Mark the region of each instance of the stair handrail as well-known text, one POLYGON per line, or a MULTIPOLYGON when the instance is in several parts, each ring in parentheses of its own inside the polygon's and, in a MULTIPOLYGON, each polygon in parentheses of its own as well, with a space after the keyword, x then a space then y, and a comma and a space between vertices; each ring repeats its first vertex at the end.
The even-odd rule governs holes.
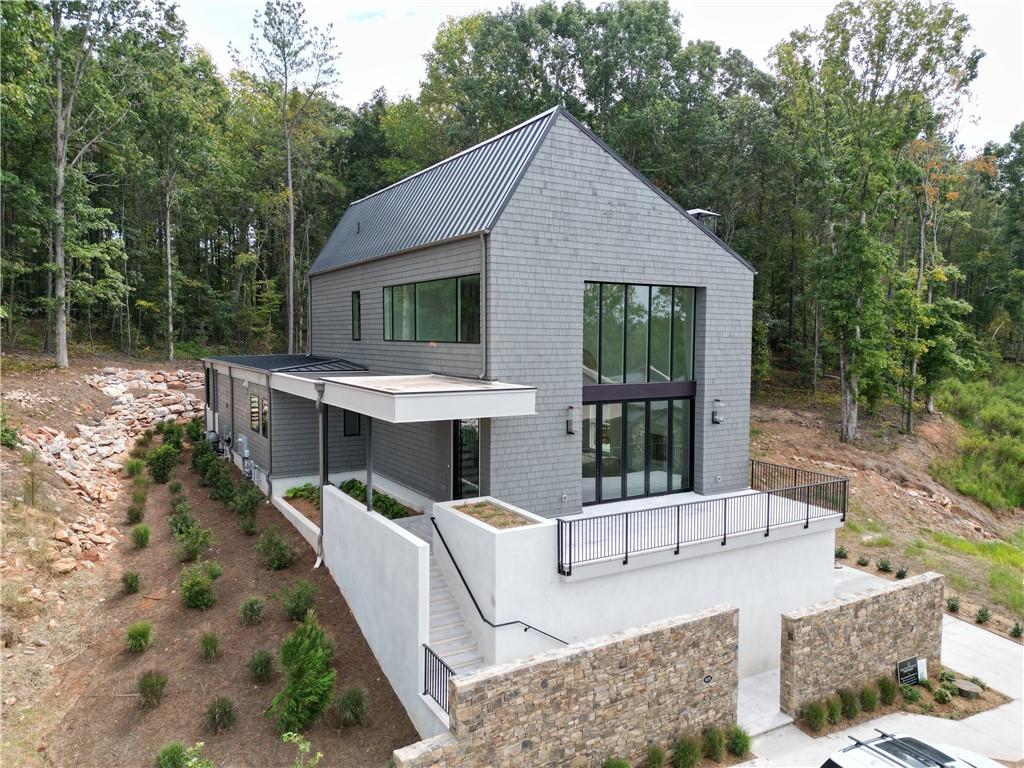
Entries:
POLYGON ((480 617, 486 624, 495 629, 518 624, 523 626, 525 632, 531 629, 564 645, 569 645, 568 642, 521 620, 512 620, 496 624, 485 616, 468 583, 459 565, 438 526, 435 517, 431 516, 430 520, 469 596, 480 617))

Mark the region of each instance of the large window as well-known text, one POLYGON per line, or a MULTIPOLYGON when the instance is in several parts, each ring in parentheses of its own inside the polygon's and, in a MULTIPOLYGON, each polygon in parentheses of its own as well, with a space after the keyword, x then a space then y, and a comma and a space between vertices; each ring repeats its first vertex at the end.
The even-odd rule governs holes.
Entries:
POLYGON ((639 383, 693 380, 694 316, 695 290, 689 287, 659 286, 587 282, 584 289, 583 346, 582 371, 584 384, 639 383))
POLYGON ((480 496, 480 426, 479 419, 470 419, 453 422, 454 474, 453 490, 456 498, 462 499, 480 496))
POLYGON ((384 340, 479 343, 480 329, 480 277, 476 274, 459 277, 384 287, 384 340))
POLYGON ((587 403, 583 405, 582 434, 583 503, 588 504, 692 490, 692 400, 687 398, 673 398, 618 402, 587 403))

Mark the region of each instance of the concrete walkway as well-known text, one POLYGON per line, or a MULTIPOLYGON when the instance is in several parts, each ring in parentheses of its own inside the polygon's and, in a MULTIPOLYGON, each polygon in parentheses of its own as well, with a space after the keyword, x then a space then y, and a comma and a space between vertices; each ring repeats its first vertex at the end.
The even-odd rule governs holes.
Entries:
MULTIPOLYGON (((977 676, 1012 699, 1010 703, 959 721, 915 714, 896 713, 880 717, 826 737, 812 738, 792 725, 776 728, 754 739, 753 750, 759 757, 747 765, 795 768, 820 766, 834 750, 851 743, 847 735, 867 738, 875 735, 873 728, 913 735, 926 741, 951 744, 997 759, 1010 762, 1024 760, 1024 647, 975 625, 946 615, 943 620, 942 664, 964 674, 977 676)), ((862 591, 886 581, 869 573, 846 567, 836 571, 836 595, 862 591)))

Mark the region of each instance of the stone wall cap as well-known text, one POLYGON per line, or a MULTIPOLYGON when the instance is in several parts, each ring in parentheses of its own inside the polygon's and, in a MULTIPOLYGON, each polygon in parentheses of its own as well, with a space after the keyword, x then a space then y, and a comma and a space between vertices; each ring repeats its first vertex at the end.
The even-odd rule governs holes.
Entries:
POLYGON ((862 602, 881 595, 898 592, 903 590, 937 581, 942 582, 944 578, 941 574, 933 572, 926 572, 906 579, 889 583, 858 592, 854 592, 814 604, 783 614, 783 620, 797 620, 816 615, 825 611, 862 602))

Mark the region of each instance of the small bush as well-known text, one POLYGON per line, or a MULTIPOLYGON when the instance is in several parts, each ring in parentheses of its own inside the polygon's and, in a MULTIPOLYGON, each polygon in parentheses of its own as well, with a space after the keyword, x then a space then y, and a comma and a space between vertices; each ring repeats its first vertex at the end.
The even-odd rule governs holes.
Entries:
POLYGON ((898 580, 902 580, 906 578, 908 574, 908 569, 905 567, 901 567, 896 570, 895 576, 898 580))
POLYGON ((913 686, 907 685, 901 685, 900 688, 901 694, 904 700, 910 703, 917 703, 921 701, 921 694, 919 689, 913 686))
POLYGON ((210 483, 210 498, 224 504, 231 504, 236 494, 236 484, 232 475, 225 464, 217 464, 221 471, 217 472, 210 483))
POLYGON ((367 691, 360 687, 348 687, 335 698, 325 714, 325 718, 328 724, 336 730, 357 725, 366 725, 369 721, 370 711, 367 691))
POLYGON ((725 756, 725 738, 723 732, 718 727, 710 727, 703 732, 703 753, 705 757, 717 763, 721 763, 725 756))
POLYGON ((960 597, 953 595, 948 597, 946 601, 947 608, 950 612, 955 613, 959 612, 960 606, 960 597))
POLYGON ((805 706, 804 711, 804 716, 810 730, 815 733, 820 732, 825 725, 827 714, 824 704, 819 701, 812 701, 805 706))
POLYGON ((940 690, 944 690, 954 697, 959 695, 959 690, 955 682, 951 681, 945 681, 941 683, 940 690))
POLYGON ((284 689, 275 696, 268 711, 274 717, 281 732, 302 732, 318 717, 324 712, 331 702, 336 673, 332 666, 335 647, 317 621, 314 611, 310 611, 304 620, 284 642, 281 647, 281 665, 285 680, 284 689))
POLYGON ((135 489, 148 489, 149 483, 150 482, 147 476, 143 475, 138 475, 132 479, 132 484, 135 489))
POLYGON ((216 599, 211 580, 199 565, 183 568, 179 583, 182 600, 186 607, 199 610, 205 610, 215 605, 216 599))
POLYGON ((749 735, 741 726, 735 724, 726 729, 726 743, 728 752, 735 757, 744 757, 749 753, 750 749, 751 739, 749 735))
POLYGON ((254 653, 249 660, 247 665, 250 677, 254 682, 262 684, 270 681, 275 670, 275 662, 274 657, 270 652, 260 650, 254 653))
POLYGON ((942 705, 949 704, 954 696, 950 692, 946 687, 941 687, 934 692, 934 698, 937 703, 942 705))
POLYGON ((202 451, 194 448, 192 460, 192 466, 198 475, 200 480, 200 485, 207 485, 206 478, 212 467, 219 462, 218 456, 211 450, 202 451))
POLYGON ((147 621, 140 621, 129 626, 126 631, 126 647, 128 651, 135 653, 140 653, 144 651, 151 645, 153 637, 152 624, 147 621))
POLYGON ((179 457, 179 451, 172 445, 164 444, 149 452, 146 461, 150 476, 153 481, 160 484, 168 482, 171 472, 179 457))
POLYGON ((147 495, 146 490, 141 488, 138 488, 132 492, 132 502, 141 505, 145 503, 147 495))
POLYGON ((1015 620, 1013 625, 1009 633, 1011 637, 1016 638, 1020 638, 1024 633, 1024 624, 1019 620, 1015 620))
POLYGON ((132 537, 135 548, 141 549, 148 546, 151 532, 149 526, 143 523, 135 525, 132 529, 132 537))
POLYGON ((648 748, 647 755, 647 764, 648 768, 663 768, 666 757, 664 749, 657 745, 652 745, 648 748))
POLYGON ((243 626, 253 626, 262 623, 264 616, 264 604, 262 599, 256 596, 252 596, 245 599, 240 608, 240 621, 243 626))
POLYGON ((178 481, 169 482, 168 489, 172 497, 176 496, 180 496, 182 493, 182 483, 178 481))
POLYGON ((164 445, 169 445, 173 447, 178 451, 182 450, 185 432, 183 426, 177 422, 170 421, 163 422, 164 426, 162 433, 164 445))
POLYGON ((143 674, 139 679, 137 685, 137 689, 140 695, 142 706, 146 708, 153 708, 160 704, 164 695, 167 681, 167 677, 162 673, 155 671, 150 671, 143 674))
POLYGON ((140 587, 140 577, 138 573, 133 571, 127 571, 122 574, 121 580, 125 594, 134 594, 138 592, 140 587))
POLYGON ((200 650, 202 658, 206 661, 211 662, 219 659, 222 653, 218 636, 212 632, 204 632, 200 638, 200 650))
POLYGON ((145 514, 145 512, 143 504, 134 502, 127 508, 127 522, 132 525, 137 524, 143 521, 145 514))
POLYGON ((239 484, 237 491, 232 501, 232 505, 235 513, 241 517, 251 517, 255 516, 262 495, 256 486, 248 482, 244 482, 239 484))
POLYGON ((304 579, 300 579, 290 587, 283 587, 278 595, 278 599, 287 617, 293 621, 301 621, 306 615, 307 611, 315 606, 316 586, 304 579))
POLYGON ((200 441, 205 442, 205 432, 202 418, 196 417, 187 422, 185 426, 185 432, 189 441, 193 446, 200 441))
POLYGON ((888 558, 883 557, 877 561, 876 566, 878 571, 884 573, 890 573, 893 569, 891 563, 888 558))
POLYGON ((848 552, 845 546, 841 545, 835 548, 835 559, 846 559, 848 556, 848 552))
POLYGON ((602 768, 632 768, 627 760, 620 758, 609 758, 602 763, 602 768))
POLYGON ((894 703, 899 689, 895 680, 890 677, 882 677, 877 680, 877 685, 879 692, 880 703, 884 706, 888 706, 894 703))
POLYGON ((258 531, 257 525, 254 517, 241 517, 237 518, 239 526, 243 533, 250 536, 255 535, 258 531))
POLYGON ((126 475, 133 478, 141 475, 146 470, 146 462, 141 459, 134 458, 126 462, 123 468, 126 475))
POLYGON ((860 714, 860 705, 858 697, 852 690, 843 688, 837 692, 841 703, 843 716, 848 719, 852 719, 856 717, 860 714))
POLYGON ((216 734, 229 729, 235 724, 237 717, 234 701, 227 697, 216 697, 209 705, 206 711, 204 720, 207 726, 216 734))
POLYGON ((154 764, 154 768, 187 768, 187 761, 188 759, 184 745, 179 742, 170 742, 161 749, 156 758, 154 764))
POLYGON ((178 546, 177 556, 180 562, 190 562, 195 560, 210 547, 212 536, 212 530, 200 528, 197 524, 175 536, 178 546))
POLYGON ((701 748, 696 739, 686 736, 682 736, 674 743, 672 754, 672 765, 676 768, 695 768, 701 762, 701 748))
POLYGON ((217 560, 212 560, 204 563, 202 567, 204 572, 211 581, 214 581, 220 577, 223 573, 223 567, 217 560))
POLYGON ((172 534, 176 540, 190 529, 198 527, 198 522, 195 517, 191 514, 189 506, 187 502, 183 501, 174 505, 173 512, 168 518, 168 524, 172 534))
POLYGON ((929 679, 921 679, 917 684, 924 688, 930 692, 933 690, 933 682, 929 679))
POLYGON ((296 557, 295 549, 279 535, 275 528, 267 528, 256 545, 256 550, 264 566, 270 570, 280 570, 288 568, 293 564, 296 557))
POLYGON ((968 679, 977 685, 984 690, 988 688, 987 684, 984 680, 977 676, 972 676, 968 679))
POLYGON ((862 567, 866 567, 871 563, 868 557, 864 555, 860 555, 857 559, 857 565, 862 567))
POLYGON ((948 669, 944 668, 939 671, 939 677, 940 683, 951 683, 955 681, 956 677, 955 673, 948 669))
POLYGON ((877 707, 879 699, 879 693, 876 687, 871 685, 866 685, 861 689, 859 694, 860 706, 864 712, 873 712, 877 707))
POLYGON ((981 606, 978 610, 975 616, 975 621, 978 625, 987 623, 990 619, 990 612, 987 606, 981 606))
POLYGON ((315 484, 311 483, 307 483, 300 486, 296 486, 288 489, 285 493, 285 499, 292 499, 301 498, 319 507, 320 503, 320 488, 315 484))
POLYGON ((841 702, 837 696, 830 696, 825 701, 828 723, 835 725, 841 722, 842 716, 842 706, 841 702))

